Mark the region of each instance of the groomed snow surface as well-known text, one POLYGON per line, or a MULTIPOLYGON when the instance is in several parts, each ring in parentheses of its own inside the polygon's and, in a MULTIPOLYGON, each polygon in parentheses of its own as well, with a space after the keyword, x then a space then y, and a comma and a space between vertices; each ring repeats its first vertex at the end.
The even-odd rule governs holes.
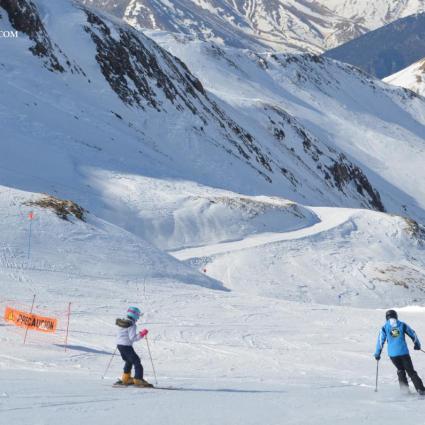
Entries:
MULTIPOLYGON (((374 392, 376 364, 372 356, 377 334, 386 307, 423 303, 424 263, 421 242, 413 236, 407 222, 399 217, 362 210, 303 207, 277 198, 243 199, 234 193, 198 187, 198 199, 221 199, 215 218, 202 217, 204 233, 192 246, 161 225, 165 211, 158 211, 158 235, 168 234, 177 261, 145 240, 87 213, 85 223, 72 216, 65 222, 52 211, 27 204, 44 196, 2 187, 0 193, 1 224, 0 303, 2 314, 6 304, 29 311, 34 293, 36 314, 59 317, 58 333, 53 336, 30 331, 24 346, 25 330, 0 321, 0 423, 47 425, 55 423, 104 425, 137 422, 160 424, 322 424, 378 424, 407 420, 418 423, 423 417, 423 402, 416 397, 400 398, 395 371, 385 355, 380 364, 379 393, 374 392), (122 360, 115 356, 105 377, 105 370, 114 351, 115 318, 123 315, 128 305, 139 305, 145 313, 141 325, 150 329, 149 340, 159 385, 182 388, 178 391, 111 388, 111 384, 121 374, 122 360), (250 228, 249 234, 229 234, 217 242, 217 229, 232 228, 231 223, 238 219, 241 228, 250 228), (67 303, 72 302, 68 351, 64 350, 67 303), (29 212, 34 211, 31 251, 28 260, 29 212), (280 214, 280 229, 275 225, 280 214)), ((146 199, 153 199, 153 188, 176 193, 174 209, 164 206, 182 227, 189 221, 194 228, 200 225, 182 197, 184 181, 178 183, 180 190, 158 180, 155 186, 144 184, 146 199)), ((403 308, 399 314, 425 338, 424 308, 403 308)), ((145 340, 135 346, 142 359, 148 381, 155 382, 145 340)), ((413 359, 420 374, 425 373, 425 354, 414 352, 413 359)))

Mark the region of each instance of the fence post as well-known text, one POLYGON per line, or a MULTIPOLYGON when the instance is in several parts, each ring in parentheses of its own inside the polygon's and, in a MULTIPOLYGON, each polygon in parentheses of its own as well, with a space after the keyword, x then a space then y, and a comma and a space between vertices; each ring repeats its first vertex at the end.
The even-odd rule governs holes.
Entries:
POLYGON ((67 319, 67 323, 65 339, 65 353, 67 350, 68 343, 69 327, 70 323, 71 309, 71 302, 69 302, 68 306, 67 319))
MULTIPOLYGON (((33 312, 34 307, 36 296, 35 294, 34 294, 31 308, 30 313, 31 315, 33 312)), ((24 345, 26 342, 27 336, 29 327, 27 325, 25 334, 24 339, 24 345)))
POLYGON ((28 215, 29 221, 29 228, 28 247, 27 257, 28 261, 30 259, 31 247, 32 227, 32 223, 34 219, 34 214, 32 210, 28 215))

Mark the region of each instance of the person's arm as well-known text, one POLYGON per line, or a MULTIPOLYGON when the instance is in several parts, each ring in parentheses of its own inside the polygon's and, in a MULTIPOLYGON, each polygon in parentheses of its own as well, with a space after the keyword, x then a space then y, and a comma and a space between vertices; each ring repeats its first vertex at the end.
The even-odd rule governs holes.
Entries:
POLYGON ((132 343, 133 343, 141 339, 141 337, 139 333, 137 331, 137 327, 138 326, 134 325, 129 328, 129 338, 131 342, 132 343))
POLYGON ((129 338, 131 342, 132 343, 133 343, 140 340, 145 337, 148 333, 148 331, 147 329, 143 329, 143 330, 139 332, 137 331, 137 327, 138 326, 134 325, 129 328, 129 338))
POLYGON ((411 327, 406 324, 405 325, 405 332, 412 340, 414 344, 414 348, 415 350, 419 350, 421 349, 421 345, 416 333, 411 327))
POLYGON ((376 360, 380 360, 381 353, 385 344, 386 338, 387 338, 385 328, 385 326, 383 326, 380 331, 378 337, 376 348, 374 356, 376 360))

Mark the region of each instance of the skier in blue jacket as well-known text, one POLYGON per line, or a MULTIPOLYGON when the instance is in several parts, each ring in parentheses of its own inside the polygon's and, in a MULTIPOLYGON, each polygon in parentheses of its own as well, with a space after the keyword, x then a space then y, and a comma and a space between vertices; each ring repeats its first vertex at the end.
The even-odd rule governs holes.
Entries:
POLYGON ((421 344, 414 330, 405 323, 398 320, 398 316, 396 310, 388 310, 386 313, 386 322, 380 331, 374 356, 378 362, 381 357, 381 353, 385 343, 388 342, 388 354, 392 362, 397 369, 397 373, 401 391, 405 393, 409 392, 408 382, 406 374, 408 374, 417 392, 421 395, 425 395, 425 388, 421 379, 414 369, 405 338, 406 333, 412 339, 415 350, 421 350, 421 344))

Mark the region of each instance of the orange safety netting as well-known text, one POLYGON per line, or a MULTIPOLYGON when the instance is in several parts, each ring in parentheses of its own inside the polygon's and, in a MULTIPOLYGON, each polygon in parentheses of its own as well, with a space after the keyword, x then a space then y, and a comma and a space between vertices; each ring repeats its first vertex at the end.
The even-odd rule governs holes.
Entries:
POLYGON ((41 316, 31 313, 24 312, 10 307, 6 307, 4 317, 6 321, 14 323, 15 326, 22 327, 28 329, 46 333, 55 333, 57 326, 57 319, 48 317, 41 316))

